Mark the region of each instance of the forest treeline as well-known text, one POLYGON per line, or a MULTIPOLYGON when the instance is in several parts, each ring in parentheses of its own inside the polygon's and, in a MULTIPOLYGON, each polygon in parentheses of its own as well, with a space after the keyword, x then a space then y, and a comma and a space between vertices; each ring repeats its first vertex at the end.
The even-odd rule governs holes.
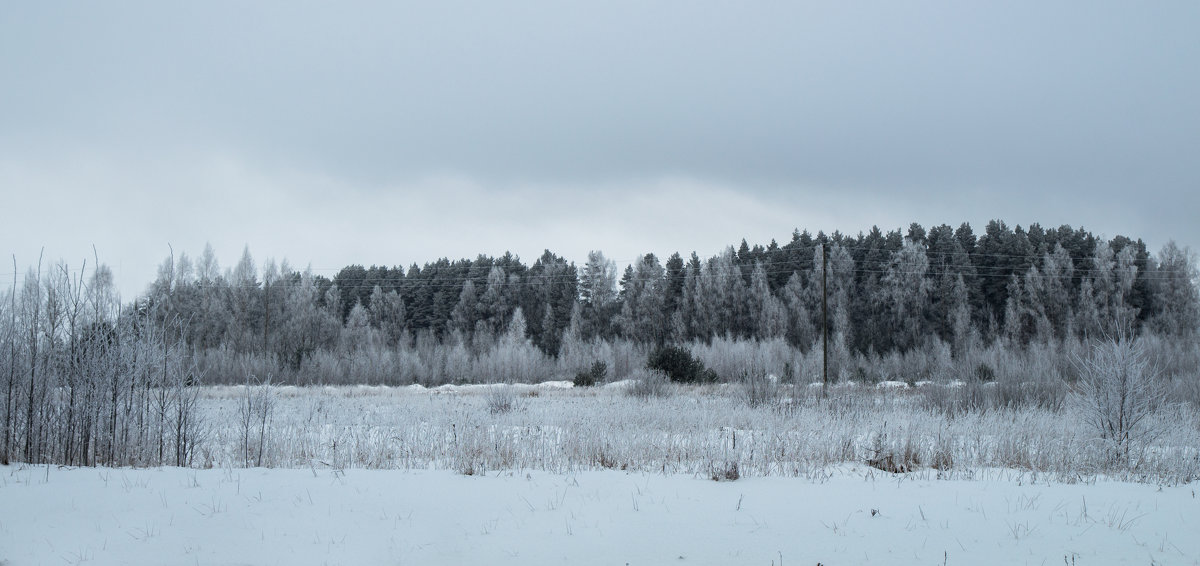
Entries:
POLYGON ((89 265, 39 264, 13 285, 0 305, 0 372, 5 385, 3 457, 78 463, 188 463, 194 438, 194 384, 260 382, 397 384, 562 379, 601 361, 611 380, 641 369, 656 346, 682 345, 704 360, 720 379, 737 379, 754 372, 811 380, 827 315, 832 379, 873 379, 975 373, 981 359, 997 360, 998 352, 1067 351, 1091 337, 1124 334, 1151 335, 1167 343, 1192 343, 1200 317, 1196 264, 1191 252, 1170 242, 1155 254, 1140 240, 1119 236, 1106 241, 1081 228, 1012 227, 994 220, 978 236, 969 224, 885 231, 875 228, 855 236, 794 231, 789 242, 733 246, 712 257, 645 254, 623 269, 596 251, 580 266, 548 251, 528 265, 514 255, 438 261, 406 267, 347 266, 330 278, 270 260, 257 264, 248 248, 230 269, 222 269, 210 246, 197 257, 171 253, 144 294, 124 302, 116 294, 111 271, 96 260, 89 265))
POLYGON ((905 351, 939 340, 951 345, 955 353, 1000 339, 1018 345, 1127 331, 1179 336, 1195 333, 1198 317, 1194 259, 1171 242, 1154 256, 1142 241, 1119 236, 1109 241, 1072 227, 1015 229, 995 220, 978 237, 968 224, 881 232, 878 228, 853 236, 795 231, 789 243, 732 247, 713 257, 644 254, 618 274, 615 263, 594 251, 580 267, 548 251, 528 266, 514 255, 438 261, 404 268, 347 266, 330 279, 267 262, 258 270, 248 249, 233 269, 222 273, 210 248, 195 263, 184 254, 165 261, 154 284, 132 304, 131 317, 169 322, 178 339, 198 349, 228 348, 236 352, 266 352, 295 369, 317 350, 355 349, 376 342, 396 348, 419 341, 464 344, 477 352, 493 345, 519 313, 526 337, 547 356, 557 356, 565 340, 625 340, 638 344, 708 342, 715 337, 757 340, 781 339, 805 351, 821 336, 824 299, 831 333, 839 348, 854 353, 905 351))

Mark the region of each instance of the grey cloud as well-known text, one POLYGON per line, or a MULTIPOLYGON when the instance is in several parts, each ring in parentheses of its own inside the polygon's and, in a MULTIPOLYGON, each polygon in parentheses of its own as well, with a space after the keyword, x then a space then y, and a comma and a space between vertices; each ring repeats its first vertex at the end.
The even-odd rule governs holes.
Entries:
POLYGON ((1033 3, 987 7, 957 3, 869 4, 833 7, 792 3, 740 8, 716 3, 612 3, 587 7, 548 2, 416 5, 374 4, 289 4, 80 5, 67 12, 41 5, 20 7, 5 26, 3 65, 19 87, 4 90, 8 141, 37 133, 125 143, 194 143, 233 147, 272 159, 307 159, 339 174, 390 177, 449 170, 486 178, 607 179, 680 172, 706 177, 877 186, 987 184, 1075 189, 1149 183, 1175 186, 1197 179, 1196 167, 1179 158, 1197 150, 1198 117, 1190 102, 1200 98, 1200 82, 1190 68, 1200 55, 1194 27, 1200 9, 1191 4, 1033 3))
MULTIPOLYGON (((1020 2, 989 5, 974 2, 832 3, 607 2, 591 5, 533 0, 501 3, 269 2, 17 4, 0 19, 0 153, 29 180, 51 178, 78 154, 119 165, 98 188, 123 199, 123 186, 194 187, 161 171, 141 172, 139 162, 188 163, 223 154, 255 171, 292 171, 333 179, 368 202, 440 175, 463 177, 498 195, 526 186, 563 187, 577 206, 661 179, 691 179, 836 220, 846 230, 917 220, 929 222, 1005 218, 1011 222, 1080 223, 1099 230, 1200 243, 1187 211, 1196 210, 1200 173, 1200 73, 1199 5, 1194 3, 1020 2), (938 218, 894 218, 911 210, 938 218)), ((309 196, 284 191, 301 208, 309 196)))

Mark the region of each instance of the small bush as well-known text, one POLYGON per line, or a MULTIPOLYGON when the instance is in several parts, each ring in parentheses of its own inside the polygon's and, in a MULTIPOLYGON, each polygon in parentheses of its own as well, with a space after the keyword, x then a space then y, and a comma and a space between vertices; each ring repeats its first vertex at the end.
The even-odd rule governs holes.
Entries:
POLYGON ((742 381, 742 396, 750 407, 775 404, 779 399, 779 392, 778 377, 759 374, 744 374, 742 381))
POLYGON ((640 398, 658 397, 667 396, 670 392, 670 384, 667 378, 661 371, 651 370, 639 370, 631 374, 631 378, 635 380, 633 385, 628 389, 628 393, 632 396, 640 398))
POLYGON ((912 472, 921 466, 920 456, 911 436, 907 436, 900 447, 891 445, 888 441, 886 432, 881 432, 875 436, 873 447, 870 449, 872 454, 866 461, 869 466, 886 472, 898 474, 912 472))
POLYGON ((626 466, 618 463, 616 456, 612 453, 611 449, 607 444, 602 448, 598 449, 593 459, 593 463, 601 468, 608 469, 617 469, 619 466, 622 470, 626 469, 626 466))
POLYGON ((710 464, 710 478, 714 481, 737 481, 740 477, 739 467, 737 461, 725 461, 722 467, 715 464, 710 464))
POLYGON ((857 382, 873 385, 878 383, 883 380, 878 373, 869 369, 865 364, 855 365, 851 372, 850 379, 857 382))
POLYGON ((1068 394, 1068 386, 1059 378, 1038 378, 1026 381, 1019 380, 1015 377, 1006 377, 996 382, 971 382, 957 386, 936 385, 921 389, 926 406, 940 410, 951 416, 989 411, 1039 409, 1055 412, 1062 410, 1068 394))
POLYGON ((789 384, 794 382, 796 377, 795 369, 792 362, 785 362, 782 377, 782 381, 789 384))
POLYGON ((605 379, 607 372, 607 364, 602 361, 595 361, 589 369, 579 371, 573 381, 575 387, 591 387, 605 379))
POLYGON ((980 362, 975 370, 975 375, 976 379, 982 382, 993 382, 996 377, 995 371, 990 365, 985 362, 980 362))
POLYGON ((919 460, 916 453, 907 451, 901 453, 889 452, 885 452, 867 460, 868 465, 874 468, 890 473, 899 474, 913 472, 919 465, 919 460))
POLYGON ((1171 392, 1167 397, 1184 403, 1189 403, 1194 407, 1200 407, 1200 376, 1192 375, 1192 376, 1177 378, 1171 385, 1171 392))
POLYGON ((515 393, 511 385, 507 384, 493 384, 488 387, 486 397, 488 412, 494 415, 504 414, 510 412, 514 409, 516 404, 515 393))
POLYGON ((717 378, 716 374, 707 368, 686 349, 678 346, 663 346, 656 349, 650 354, 647 364, 647 369, 661 371, 673 382, 686 383, 716 382, 717 378))
POLYGON ((950 470, 954 467, 953 448, 952 440, 939 435, 938 439, 933 448, 931 467, 940 472, 944 472, 950 470))

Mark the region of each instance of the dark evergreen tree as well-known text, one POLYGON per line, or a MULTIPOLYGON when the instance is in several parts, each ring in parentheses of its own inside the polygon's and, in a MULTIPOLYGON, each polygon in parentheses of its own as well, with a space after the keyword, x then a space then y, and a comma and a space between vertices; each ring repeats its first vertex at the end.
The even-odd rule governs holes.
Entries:
POLYGON ((627 268, 621 282, 621 305, 620 324, 623 336, 635 342, 646 344, 663 344, 667 337, 667 318, 665 308, 665 290, 667 283, 665 271, 654 254, 646 254, 633 265, 627 268))

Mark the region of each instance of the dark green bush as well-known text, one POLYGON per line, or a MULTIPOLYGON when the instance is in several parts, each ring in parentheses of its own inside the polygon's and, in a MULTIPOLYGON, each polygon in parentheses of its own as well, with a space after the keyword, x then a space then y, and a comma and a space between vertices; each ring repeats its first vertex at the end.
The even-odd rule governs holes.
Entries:
POLYGON ((981 362, 976 368, 975 375, 978 380, 982 382, 992 382, 997 378, 994 370, 990 365, 985 362, 981 362))
POLYGON ((593 386, 597 383, 601 382, 605 379, 607 372, 607 364, 602 361, 596 361, 589 369, 579 371, 576 375, 573 382, 575 387, 588 387, 593 386))
POLYGON ((705 367, 703 363, 692 356, 688 350, 678 346, 662 346, 655 349, 648 358, 647 368, 665 373, 672 382, 685 383, 715 382, 717 378, 716 373, 705 367))

